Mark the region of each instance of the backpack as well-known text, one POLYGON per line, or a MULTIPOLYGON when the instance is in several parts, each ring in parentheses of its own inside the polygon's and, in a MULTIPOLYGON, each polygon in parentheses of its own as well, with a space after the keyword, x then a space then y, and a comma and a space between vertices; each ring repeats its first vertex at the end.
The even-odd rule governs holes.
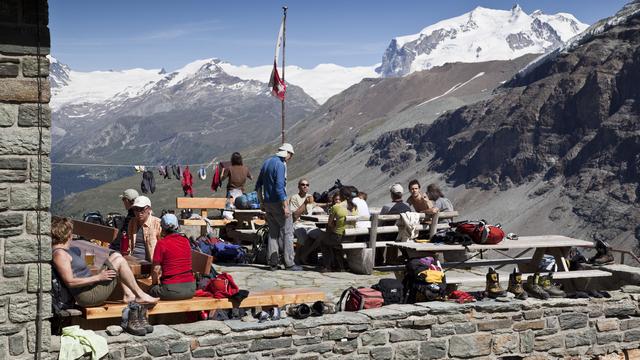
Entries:
POLYGON ((458 245, 468 246, 474 244, 470 236, 461 232, 453 231, 442 231, 444 232, 439 232, 435 234, 431 240, 432 243, 442 243, 446 244, 451 245, 457 244, 458 245))
POLYGON ((72 309, 75 305, 75 300, 71 293, 60 277, 54 266, 52 266, 52 281, 51 294, 52 306, 53 314, 60 314, 63 310, 72 309))
POLYGON ((403 303, 404 299, 404 288, 403 283, 396 279, 390 278, 388 279, 382 279, 375 285, 371 288, 380 291, 384 300, 384 305, 397 304, 403 303))
POLYGON ((428 257, 411 259, 405 266, 405 276, 403 282, 405 292, 404 297, 405 303, 413 303, 427 301, 431 301, 444 298, 446 287, 446 280, 444 273, 440 267, 435 265, 435 259, 428 257))
POLYGON ((349 287, 348 289, 344 290, 337 304, 339 311, 356 311, 364 309, 378 308, 383 306, 384 302, 384 299, 381 292, 370 288, 361 287, 359 288, 349 287), (343 301, 344 299, 344 309, 343 306, 343 301))
POLYGON ((258 197, 257 192, 253 191, 255 192, 246 193, 239 196, 235 199, 234 204, 237 209, 259 209, 260 205, 258 197))
POLYGON ((337 179, 332 187, 322 193, 315 192, 313 193, 314 201, 317 203, 330 203, 333 195, 340 190, 343 186, 340 180, 338 179, 337 179))
POLYGON ((123 229, 123 226, 125 222, 125 216, 121 215, 121 214, 113 212, 112 212, 107 215, 106 224, 108 226, 113 227, 120 230, 123 229))
POLYGON ((213 296, 213 297, 218 299, 223 298, 228 298, 238 293, 239 292, 239 288, 235 282, 230 274, 226 273, 220 273, 214 278, 210 280, 205 289, 205 291, 210 292, 213 296))
POLYGON ((457 232, 470 236, 473 242, 479 244, 498 244, 504 239, 505 235, 504 231, 501 228, 501 224, 493 225, 488 225, 484 219, 479 221, 468 221, 456 223, 455 226, 457 232))
POLYGON ((83 221, 96 224, 102 225, 106 224, 103 217, 99 211, 90 211, 92 212, 88 212, 83 215, 83 221))
POLYGON ((225 263, 230 263, 243 264, 247 263, 247 249, 238 245, 221 242, 217 242, 213 246, 211 255, 214 256, 216 263, 220 262, 225 263))
POLYGON ((267 264, 268 254, 268 248, 269 228, 267 224, 257 227, 256 234, 252 247, 249 258, 249 262, 253 264, 267 264))

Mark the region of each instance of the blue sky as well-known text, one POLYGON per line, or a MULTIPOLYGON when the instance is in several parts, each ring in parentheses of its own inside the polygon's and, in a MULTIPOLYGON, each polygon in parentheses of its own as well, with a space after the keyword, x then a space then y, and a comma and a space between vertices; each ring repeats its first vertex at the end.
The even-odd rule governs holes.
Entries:
MULTIPOLYGON (((287 32, 287 64, 309 68, 321 63, 333 63, 345 66, 370 65, 380 62, 385 49, 392 37, 416 33, 423 28, 440 20, 460 15, 478 6, 501 9, 510 9, 515 1, 471 1, 461 0, 439 1, 376 1, 323 0, 319 1, 290 0, 286 2, 265 0, 261 1, 119 0, 100 1, 84 0, 49 0, 52 55, 76 70, 84 71, 135 68, 163 68, 172 71, 196 59, 217 57, 238 65, 265 65, 271 63, 283 5, 288 5, 287 32)), ((564 1, 537 0, 518 2, 527 13, 541 8, 545 13, 569 12, 585 23, 591 24, 599 19, 613 14, 628 1, 618 0, 568 0, 564 1)))

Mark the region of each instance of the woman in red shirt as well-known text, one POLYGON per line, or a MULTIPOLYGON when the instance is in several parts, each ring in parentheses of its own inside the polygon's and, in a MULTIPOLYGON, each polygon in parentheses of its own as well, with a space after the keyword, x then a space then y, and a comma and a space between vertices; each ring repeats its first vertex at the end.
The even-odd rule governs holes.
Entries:
POLYGON ((162 234, 165 236, 157 242, 153 257, 153 267, 152 277, 153 285, 149 292, 153 296, 159 297, 163 300, 180 300, 193 298, 196 288, 195 281, 192 270, 192 261, 190 244, 188 239, 183 235, 178 233, 179 227, 177 217, 173 214, 167 213, 161 219, 162 234))

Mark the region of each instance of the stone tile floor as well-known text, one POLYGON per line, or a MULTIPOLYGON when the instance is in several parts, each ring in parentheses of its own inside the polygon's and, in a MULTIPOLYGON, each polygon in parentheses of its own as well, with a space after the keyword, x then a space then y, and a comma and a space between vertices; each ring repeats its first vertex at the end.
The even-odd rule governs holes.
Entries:
MULTIPOLYGON (((338 300, 343 290, 351 286, 356 287, 362 286, 369 287, 375 284, 382 278, 395 278, 394 273, 374 271, 372 275, 359 275, 347 272, 320 273, 312 267, 305 267, 305 270, 296 272, 283 270, 271 271, 265 266, 259 265, 243 265, 230 266, 214 265, 217 272, 226 272, 232 275, 239 288, 251 291, 279 288, 309 288, 322 289, 326 291, 328 300, 334 302, 338 300)), ((479 269, 472 272, 479 274, 485 274, 479 269)), ((460 270, 449 270, 453 272, 460 270)))

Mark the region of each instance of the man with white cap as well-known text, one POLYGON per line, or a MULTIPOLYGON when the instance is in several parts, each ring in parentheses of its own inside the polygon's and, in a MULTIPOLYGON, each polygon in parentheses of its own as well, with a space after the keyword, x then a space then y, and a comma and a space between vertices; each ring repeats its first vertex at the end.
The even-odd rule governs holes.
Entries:
MULTIPOLYGON (((394 183, 390 188, 391 202, 383 206, 380 212, 380 215, 392 215, 399 214, 407 212, 412 211, 410 206, 405 202, 403 200, 403 187, 398 183, 394 183)), ((378 237, 380 241, 395 241, 396 238, 396 234, 382 234, 378 237)), ((394 225, 396 221, 392 220, 391 221, 383 222, 379 225, 387 226, 385 225, 394 225)), ((378 256, 382 255, 379 251, 378 256)))
POLYGON ((157 242, 160 238, 161 234, 161 230, 160 219, 152 215, 151 203, 149 198, 145 196, 138 196, 134 201, 132 205, 132 209, 135 215, 128 225, 128 231, 129 245, 126 253, 143 260, 152 261, 155 247, 157 242))
POLYGON ((127 212, 127 216, 126 216, 122 225, 118 230, 119 230, 117 238, 109 245, 109 248, 119 252, 121 248, 121 244, 123 233, 128 231, 128 225, 130 221, 135 215, 132 209, 133 203, 135 199, 140 195, 135 189, 126 189, 120 196, 124 207, 127 212))
POLYGON ((256 184, 256 190, 261 204, 266 214, 266 218, 269 229, 268 254, 268 262, 272 270, 278 269, 280 250, 284 256, 284 265, 287 270, 298 271, 303 269, 294 263, 295 254, 293 244, 294 240, 293 231, 293 222, 286 192, 286 180, 287 176, 286 163, 293 156, 294 152, 292 145, 288 143, 283 143, 275 155, 265 160, 261 168, 256 184))

